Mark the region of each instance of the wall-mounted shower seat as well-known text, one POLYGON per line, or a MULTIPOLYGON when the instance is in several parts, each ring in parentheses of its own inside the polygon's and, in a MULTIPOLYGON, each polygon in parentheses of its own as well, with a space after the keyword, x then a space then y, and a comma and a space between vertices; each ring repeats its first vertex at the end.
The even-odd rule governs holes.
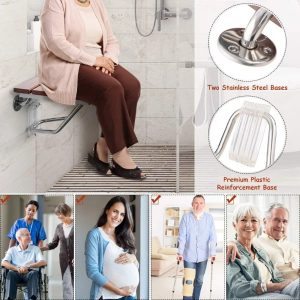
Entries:
POLYGON ((29 80, 23 82, 14 87, 13 91, 17 94, 14 98, 13 103, 13 107, 15 111, 19 111, 23 107, 28 107, 28 124, 27 131, 29 135, 38 133, 55 134, 59 133, 69 122, 84 105, 77 102, 77 103, 72 110, 67 116, 51 118, 37 120, 37 109, 40 104, 39 100, 42 98, 48 97, 39 82, 38 77, 36 77, 29 80), (49 129, 41 128, 41 124, 49 123, 51 122, 60 122, 57 128, 53 129, 49 129))

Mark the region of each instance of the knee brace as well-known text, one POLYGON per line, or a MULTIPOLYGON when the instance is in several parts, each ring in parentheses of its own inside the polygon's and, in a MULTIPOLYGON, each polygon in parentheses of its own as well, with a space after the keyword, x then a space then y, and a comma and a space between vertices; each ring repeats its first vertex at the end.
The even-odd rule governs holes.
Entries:
POLYGON ((192 268, 184 268, 183 286, 183 296, 187 297, 191 297, 193 294, 194 282, 196 270, 192 268))

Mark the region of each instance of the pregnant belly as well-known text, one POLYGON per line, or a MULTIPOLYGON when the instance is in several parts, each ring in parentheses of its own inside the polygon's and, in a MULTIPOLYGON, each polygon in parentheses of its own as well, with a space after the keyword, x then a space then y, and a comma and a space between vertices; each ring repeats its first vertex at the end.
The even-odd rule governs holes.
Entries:
POLYGON ((105 268, 105 265, 103 271, 105 277, 114 284, 120 288, 123 287, 128 286, 132 286, 137 287, 139 283, 139 272, 137 267, 134 263, 124 264, 120 264, 114 263, 110 265, 110 268, 105 268))

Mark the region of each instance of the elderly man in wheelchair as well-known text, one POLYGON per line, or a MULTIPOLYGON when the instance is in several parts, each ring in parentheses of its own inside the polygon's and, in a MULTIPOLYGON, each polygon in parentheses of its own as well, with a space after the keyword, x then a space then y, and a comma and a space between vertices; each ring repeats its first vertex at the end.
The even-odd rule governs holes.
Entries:
POLYGON ((20 228, 16 233, 16 237, 19 245, 9 248, 6 254, 1 263, 2 267, 6 268, 8 271, 6 275, 5 288, 5 299, 16 299, 17 292, 17 288, 18 284, 26 284, 28 292, 28 299, 34 300, 38 298, 39 280, 39 271, 38 269, 47 265, 47 263, 44 258, 41 251, 38 247, 31 244, 31 238, 30 233, 27 228, 20 228))

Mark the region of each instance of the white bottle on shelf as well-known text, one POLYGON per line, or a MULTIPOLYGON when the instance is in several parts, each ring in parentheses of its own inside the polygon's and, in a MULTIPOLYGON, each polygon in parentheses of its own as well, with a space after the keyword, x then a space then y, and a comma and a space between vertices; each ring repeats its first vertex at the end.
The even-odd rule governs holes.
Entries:
POLYGON ((40 49, 40 45, 41 27, 41 23, 39 19, 39 16, 35 16, 33 21, 31 23, 31 29, 33 36, 33 50, 35 51, 39 51, 40 49))
POLYGON ((34 50, 33 39, 33 34, 31 29, 27 29, 27 52, 32 52, 34 50))

